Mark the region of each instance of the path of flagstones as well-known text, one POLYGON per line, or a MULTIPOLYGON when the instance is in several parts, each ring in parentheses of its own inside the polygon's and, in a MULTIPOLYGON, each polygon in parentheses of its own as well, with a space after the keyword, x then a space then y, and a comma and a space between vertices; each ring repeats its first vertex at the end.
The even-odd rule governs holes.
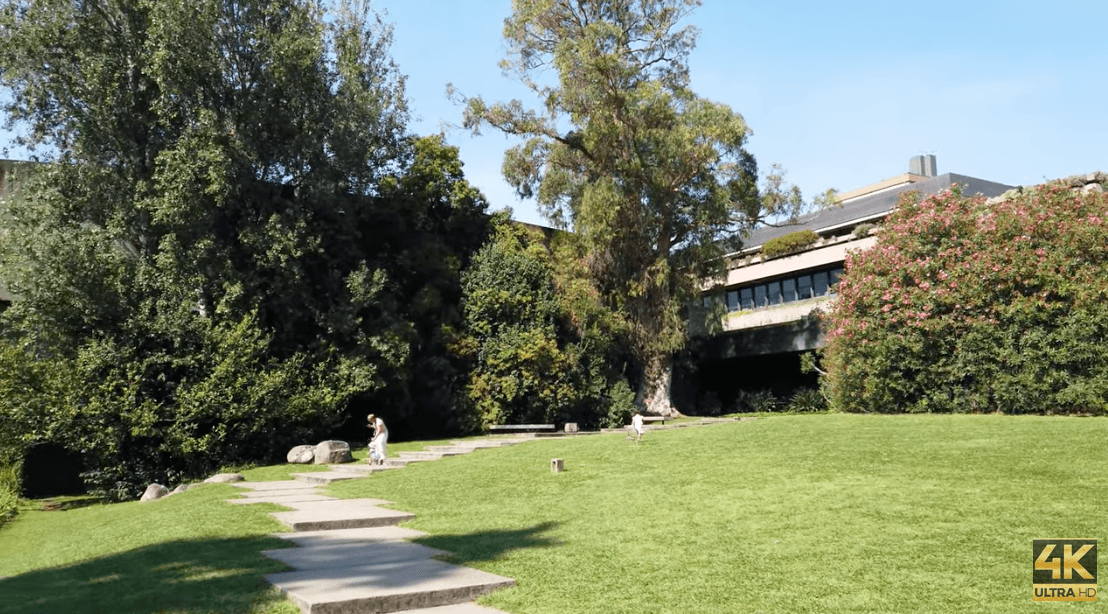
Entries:
MULTIPOLYGON (((332 465, 329 472, 293 474, 294 480, 269 482, 240 482, 233 485, 243 489, 243 498, 230 500, 233 504, 276 503, 292 510, 271 514, 292 531, 276 535, 300 547, 265 551, 267 557, 286 563, 294 570, 267 575, 266 579, 294 601, 305 614, 360 614, 395 612, 410 614, 495 614, 502 611, 476 605, 471 601, 483 594, 516 584, 513 579, 443 562, 433 557, 450 553, 406 541, 426 533, 396 526, 415 517, 411 513, 378 507, 390 502, 378 499, 339 499, 320 494, 317 489, 335 481, 365 477, 376 471, 400 468, 408 463, 435 460, 484 448, 500 447, 535 440, 536 436, 458 441, 448 446, 429 446, 422 452, 402 452, 383 467, 362 464, 332 465)), ((732 420, 708 419, 647 428, 653 430, 699 426, 732 420)))

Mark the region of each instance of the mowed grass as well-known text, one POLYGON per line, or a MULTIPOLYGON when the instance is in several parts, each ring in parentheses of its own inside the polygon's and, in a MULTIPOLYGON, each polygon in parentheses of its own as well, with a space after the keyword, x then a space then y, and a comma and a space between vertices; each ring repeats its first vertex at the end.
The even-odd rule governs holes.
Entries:
POLYGON ((300 612, 264 581, 263 575, 285 570, 286 566, 262 557, 261 550, 288 547, 287 541, 268 536, 283 529, 267 512, 283 509, 273 505, 232 506, 225 501, 238 496, 235 487, 211 483, 159 501, 95 505, 62 511, 22 510, 19 517, 0 531, 0 614, 198 613, 217 612, 292 614, 300 612))
MULTIPOLYGON (((381 497, 418 516, 409 526, 432 533, 420 542, 456 553, 454 561, 517 579, 518 587, 488 596, 481 602, 515 613, 920 612, 1039 612, 1044 605, 1031 602, 1031 540, 1046 537, 1105 538, 1108 519, 1108 420, 1057 417, 816 415, 779 417, 709 427, 648 433, 643 445, 631 445, 620 435, 541 441, 428 463, 330 487, 341 497, 381 497), (563 458, 565 473, 551 474, 550 458, 563 458)), ((1048 604, 1052 608, 1104 608, 1104 603, 1048 604)))
MULTIPOLYGON (((487 596, 483 602, 513 613, 860 612, 1040 612, 1041 608, 1103 610, 1104 603, 1031 603, 1031 539, 1045 537, 1103 538, 1108 522, 1108 420, 1054 417, 813 415, 772 417, 749 422, 648 433, 642 445, 629 444, 620 434, 538 441, 425 463, 331 486, 337 496, 386 498, 418 517, 408 525, 431 533, 420 542, 456 553, 453 561, 516 578, 518 587, 487 596), (551 474, 550 458, 563 458, 566 472, 551 474)), ((155 503, 127 503, 49 512, 28 511, 0 532, 0 612, 292 614, 297 609, 266 586, 261 576, 284 568, 259 554, 287 543, 267 535, 283 528, 266 514, 281 508, 270 505, 233 506, 225 502, 238 491, 227 485, 208 485, 155 503)), ((243 471, 249 480, 282 479, 305 468, 285 465, 243 471)), ((390 455, 436 442, 390 445, 390 455)))

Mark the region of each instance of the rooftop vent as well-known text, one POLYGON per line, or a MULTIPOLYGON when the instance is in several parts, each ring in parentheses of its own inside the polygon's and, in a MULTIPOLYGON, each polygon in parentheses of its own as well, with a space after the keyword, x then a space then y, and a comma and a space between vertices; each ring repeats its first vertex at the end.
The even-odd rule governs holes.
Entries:
POLYGON ((927 177, 933 177, 937 176, 936 155, 918 155, 911 158, 910 163, 910 173, 927 177))

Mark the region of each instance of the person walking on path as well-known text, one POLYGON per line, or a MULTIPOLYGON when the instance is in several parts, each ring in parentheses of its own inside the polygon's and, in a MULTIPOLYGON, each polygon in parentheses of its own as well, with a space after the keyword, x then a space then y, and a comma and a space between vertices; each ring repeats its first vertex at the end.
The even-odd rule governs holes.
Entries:
POLYGON ((388 436, 388 430, 383 420, 371 413, 367 418, 369 428, 373 429, 374 433, 370 443, 370 454, 373 464, 383 465, 386 458, 386 448, 388 436))
MULTIPOLYGON (((641 443, 643 434, 645 429, 643 417, 641 413, 636 410, 633 415, 631 423, 631 427, 634 434, 634 438, 636 439, 636 443, 641 443)), ((631 440, 633 436, 629 435, 627 440, 631 440)))

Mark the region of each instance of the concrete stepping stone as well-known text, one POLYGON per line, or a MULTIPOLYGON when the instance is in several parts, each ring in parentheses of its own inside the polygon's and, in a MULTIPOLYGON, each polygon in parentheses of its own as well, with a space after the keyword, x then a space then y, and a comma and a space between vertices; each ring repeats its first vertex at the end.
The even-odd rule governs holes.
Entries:
POLYGON ((329 569, 354 566, 376 565, 421 560, 449 554, 448 552, 408 541, 390 540, 374 542, 354 541, 340 541, 322 542, 309 546, 268 550, 261 552, 268 558, 282 562, 297 570, 329 569))
POLYGON ((232 486, 247 489, 254 491, 274 491, 285 490, 310 489, 315 487, 306 486, 303 482, 295 480, 289 480, 285 481, 255 482, 243 482, 233 483, 232 486))
POLYGON ((412 513, 386 509, 359 502, 372 500, 337 500, 332 502, 291 503, 286 505, 297 509, 287 512, 276 512, 271 515, 294 531, 309 531, 343 529, 375 527, 398 524, 414 518, 412 513))
POLYGON ((265 579, 298 604, 302 611, 312 614, 352 614, 356 612, 383 613, 464 603, 488 592, 514 586, 515 580, 474 569, 457 566, 431 559, 370 565, 290 571, 267 575, 265 579))
POLYGON ((442 455, 455 455, 468 454, 474 452, 477 448, 471 446, 449 445, 439 445, 437 446, 426 446, 425 451, 444 454, 442 455))
POLYGON ((328 501, 335 500, 335 498, 315 493, 313 488, 313 492, 307 493, 298 493, 290 491, 290 494, 274 494, 264 493, 259 496, 254 496, 228 500, 229 503, 238 505, 260 503, 271 503, 285 505, 290 503, 328 501))
POLYGON ((242 497, 247 498, 266 498, 278 496, 292 496, 318 494, 318 490, 317 486, 301 482, 297 482, 301 488, 296 488, 269 490, 250 490, 244 489, 238 494, 242 497))
POLYGON ((346 472, 358 474, 364 477, 376 472, 400 468, 399 466, 377 465, 371 465, 367 463, 355 463, 353 464, 342 464, 330 465, 333 472, 346 472))
POLYGON ((415 610, 406 610, 395 614, 510 614, 501 610, 478 605, 474 603, 463 603, 461 604, 449 605, 430 608, 422 608, 415 610))
POLYGON ((398 458, 411 461, 412 460, 437 460, 450 455, 438 452, 422 451, 408 451, 397 454, 398 458))
POLYGON ((330 471, 326 472, 320 472, 291 474, 296 480, 312 484, 317 484, 326 485, 334 482, 355 479, 363 476, 357 473, 342 471, 330 471))
POLYGON ((309 531, 273 534, 274 536, 294 543, 300 546, 311 547, 327 544, 337 544, 354 543, 369 544, 377 542, 406 540, 424 536, 428 534, 418 530, 390 525, 378 527, 364 528, 309 531))

